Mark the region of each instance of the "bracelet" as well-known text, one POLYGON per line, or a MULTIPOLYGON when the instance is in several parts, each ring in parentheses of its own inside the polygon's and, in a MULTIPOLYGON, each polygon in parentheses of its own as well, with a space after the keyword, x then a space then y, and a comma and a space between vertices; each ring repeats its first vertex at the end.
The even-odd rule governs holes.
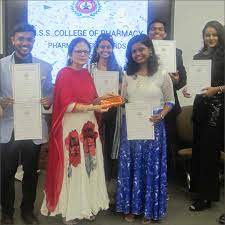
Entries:
POLYGON ((223 93, 223 86, 219 86, 219 89, 218 94, 223 93))
POLYGON ((77 103, 75 102, 72 110, 70 111, 73 113, 76 111, 77 103))
POLYGON ((160 113, 160 116, 162 120, 164 119, 164 115, 160 113))

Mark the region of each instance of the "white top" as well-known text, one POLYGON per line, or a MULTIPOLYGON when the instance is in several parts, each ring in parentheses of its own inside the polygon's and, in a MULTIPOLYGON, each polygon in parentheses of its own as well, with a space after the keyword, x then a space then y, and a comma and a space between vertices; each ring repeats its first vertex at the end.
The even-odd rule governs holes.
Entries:
POLYGON ((150 103, 154 105, 157 107, 162 108, 166 102, 169 102, 174 104, 174 97, 172 80, 168 74, 160 70, 151 76, 142 76, 137 74, 132 76, 129 76, 125 75, 124 77, 123 86, 124 90, 123 95, 128 101, 130 103, 135 103, 139 102, 150 103))

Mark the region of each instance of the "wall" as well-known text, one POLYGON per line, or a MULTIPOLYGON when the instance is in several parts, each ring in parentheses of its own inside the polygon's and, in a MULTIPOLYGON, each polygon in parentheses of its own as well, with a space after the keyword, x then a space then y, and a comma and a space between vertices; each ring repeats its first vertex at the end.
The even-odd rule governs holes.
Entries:
POLYGON ((2 54, 3 55, 4 50, 3 47, 3 42, 4 42, 3 38, 4 34, 3 35, 4 31, 4 26, 3 28, 4 22, 4 17, 3 13, 4 9, 3 2, 4 1, 0 0, 0 58, 2 54))
MULTIPOLYGON (((204 26, 208 21, 213 20, 217 20, 223 24, 224 24, 224 1, 212 1, 206 0, 196 1, 190 0, 186 1, 182 0, 175 0, 174 5, 174 39, 176 40, 178 48, 182 49, 183 53, 183 60, 187 66, 192 59, 193 55, 197 53, 203 45, 202 40, 202 30, 204 26)), ((193 99, 185 99, 180 92, 179 94, 179 98, 182 105, 192 104, 193 99)))

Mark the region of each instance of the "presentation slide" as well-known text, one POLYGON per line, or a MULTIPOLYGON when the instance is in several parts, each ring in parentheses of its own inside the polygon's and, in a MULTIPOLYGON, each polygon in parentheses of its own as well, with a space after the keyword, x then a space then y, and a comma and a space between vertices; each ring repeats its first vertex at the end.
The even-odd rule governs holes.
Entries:
POLYGON ((33 51, 33 55, 52 64, 53 68, 53 79, 54 81, 59 70, 66 65, 67 57, 67 47, 71 40, 77 37, 85 37, 93 46, 93 44, 100 33, 110 33, 115 41, 115 54, 118 61, 121 66, 124 66, 125 62, 125 53, 128 40, 134 36, 142 33, 146 33, 147 26, 148 0, 142 1, 102 1, 88 0, 66 1, 44 1, 28 1, 28 21, 36 27, 37 35, 33 51))

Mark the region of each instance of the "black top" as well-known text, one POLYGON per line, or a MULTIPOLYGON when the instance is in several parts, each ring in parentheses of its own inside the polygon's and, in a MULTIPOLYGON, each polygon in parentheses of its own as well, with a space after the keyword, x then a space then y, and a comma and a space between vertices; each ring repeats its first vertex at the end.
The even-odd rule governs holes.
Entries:
POLYGON ((180 49, 176 49, 176 58, 177 70, 179 74, 179 82, 175 84, 173 84, 174 95, 175 101, 175 105, 172 110, 175 114, 179 114, 181 111, 181 109, 179 101, 177 94, 177 90, 178 90, 185 86, 186 84, 187 79, 186 72, 185 68, 183 64, 182 51, 180 49))

